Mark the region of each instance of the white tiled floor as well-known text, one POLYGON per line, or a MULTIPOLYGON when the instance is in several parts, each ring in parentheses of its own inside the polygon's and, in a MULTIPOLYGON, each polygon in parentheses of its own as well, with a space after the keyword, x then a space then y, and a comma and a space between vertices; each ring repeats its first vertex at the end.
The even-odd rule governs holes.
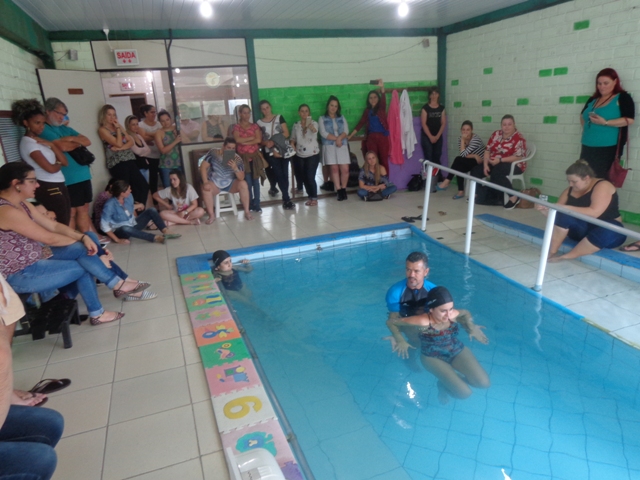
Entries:
MULTIPOLYGON (((58 447, 59 465, 54 478, 60 480, 120 479, 131 478, 150 480, 175 479, 227 479, 226 467, 209 399, 208 390, 184 304, 174 261, 176 257, 261 244, 371 226, 401 222, 400 217, 420 215, 421 193, 397 193, 389 201, 367 204, 350 195, 347 202, 336 202, 334 198, 321 199, 317 207, 306 207, 299 201, 295 211, 283 211, 279 204, 264 208, 263 214, 252 223, 226 214, 212 225, 180 228, 181 239, 158 245, 134 241, 131 246, 112 246, 117 262, 134 278, 149 280, 160 297, 148 302, 120 304, 103 286, 100 291, 105 307, 123 310, 127 315, 119 324, 98 326, 72 326, 73 348, 65 350, 59 337, 49 337, 33 343, 28 337, 17 337, 13 347, 16 388, 28 389, 42 378, 72 378, 72 385, 58 394, 54 394, 47 405, 62 412, 66 422, 65 434, 58 447)), ((636 306, 640 300, 640 285, 578 262, 549 265, 543 293, 633 342, 640 343, 640 320, 636 306)), ((534 284, 537 268, 537 247, 477 223, 472 244, 472 256, 528 287, 534 284)), ((464 230, 467 205, 463 200, 454 201, 447 191, 432 196, 427 233, 460 252, 464 247, 464 230)), ((504 211, 497 207, 478 207, 476 213, 491 213, 540 227, 544 227, 544 218, 533 210, 504 211)))

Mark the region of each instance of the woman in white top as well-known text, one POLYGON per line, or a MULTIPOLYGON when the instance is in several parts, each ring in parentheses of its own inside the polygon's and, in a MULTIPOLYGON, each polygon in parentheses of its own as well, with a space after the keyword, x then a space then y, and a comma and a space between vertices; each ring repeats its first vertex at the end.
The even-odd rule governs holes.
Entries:
POLYGON ((133 114, 125 118, 125 125, 126 132, 130 135, 133 140, 133 145, 131 146, 131 150, 135 155, 138 168, 148 182, 149 180, 149 168, 148 155, 152 151, 140 133, 141 129, 138 119, 133 114))
POLYGON ((349 176, 349 172, 350 156, 347 138, 349 132, 349 128, 345 117, 341 115, 341 107, 338 98, 332 95, 328 99, 325 115, 320 117, 319 122, 319 129, 322 140, 322 146, 323 164, 331 167, 331 177, 337 192, 337 200, 342 201, 347 199, 346 189, 349 176))
MULTIPOLYGON (((296 165, 302 172, 302 180, 308 196, 308 200, 304 205, 311 206, 317 206, 317 184, 315 178, 320 160, 318 140, 317 136, 319 127, 317 122, 312 119, 310 113, 309 105, 301 104, 298 111, 300 117, 300 121, 294 124, 290 140, 296 150, 296 155, 293 160, 295 168, 296 165)), ((299 182, 298 186, 299 190, 302 186, 299 182)))
POLYGON ((155 132, 163 127, 156 119, 157 112, 156 107, 149 105, 145 105, 140 108, 141 118, 139 125, 140 129, 138 133, 144 140, 150 148, 150 152, 147 156, 149 164, 149 187, 151 194, 155 193, 158 189, 159 162, 160 152, 154 140, 155 132))
POLYGON ((157 201, 161 208, 160 215, 165 222, 167 226, 175 224, 182 225, 200 225, 200 218, 205 214, 205 210, 197 205, 199 196, 193 186, 187 183, 184 173, 178 169, 170 171, 169 177, 171 186, 154 193, 153 198, 157 201))
POLYGON ((36 189, 35 197, 47 210, 55 212, 57 221, 68 226, 70 222, 71 208, 70 198, 65 183, 65 178, 60 168, 69 164, 65 155, 55 144, 39 137, 43 132, 46 120, 43 106, 35 99, 18 100, 12 104, 12 120, 18 126, 24 127, 26 131, 20 142, 20 154, 23 160, 33 167, 40 187, 36 189))

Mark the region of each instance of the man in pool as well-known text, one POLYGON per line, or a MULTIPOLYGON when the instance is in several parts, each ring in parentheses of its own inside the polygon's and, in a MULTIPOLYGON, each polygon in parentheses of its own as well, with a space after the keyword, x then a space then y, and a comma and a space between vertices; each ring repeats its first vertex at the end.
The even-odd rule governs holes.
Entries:
MULTIPOLYGON (((426 279, 430 270, 426 253, 416 251, 409 254, 405 263, 406 278, 391 286, 386 295, 386 300, 389 313, 387 323, 392 332, 397 329, 407 337, 408 341, 398 342, 396 336, 384 337, 391 342, 393 352, 397 352, 401 358, 409 358, 409 348, 416 349, 420 344, 417 330, 408 326, 395 324, 394 320, 422 315, 425 313, 425 306, 429 290, 437 286, 426 279)), ((460 323, 468 333, 483 337, 482 343, 488 341, 479 328, 485 328, 474 325, 469 312, 465 310, 460 310, 459 317, 460 323)), ((409 319, 407 323, 412 323, 409 319)))

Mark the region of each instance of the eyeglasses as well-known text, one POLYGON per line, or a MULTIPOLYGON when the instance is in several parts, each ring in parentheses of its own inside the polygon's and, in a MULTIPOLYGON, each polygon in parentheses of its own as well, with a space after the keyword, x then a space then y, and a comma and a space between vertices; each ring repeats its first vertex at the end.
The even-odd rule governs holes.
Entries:
POLYGON ((67 115, 67 112, 61 112, 57 110, 53 110, 53 112, 59 115, 64 117, 65 116, 67 115))

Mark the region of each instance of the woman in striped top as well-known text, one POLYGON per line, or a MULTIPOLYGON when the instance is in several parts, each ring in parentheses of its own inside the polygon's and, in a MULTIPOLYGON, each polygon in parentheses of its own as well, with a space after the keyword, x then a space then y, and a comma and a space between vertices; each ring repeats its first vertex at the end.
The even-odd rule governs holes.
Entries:
MULTIPOLYGON (((476 166, 482 163, 485 149, 485 145, 478 135, 473 133, 473 125, 471 121, 467 120, 462 123, 461 131, 461 135, 458 140, 459 155, 454 159, 451 168, 462 173, 468 173, 476 166)), ((457 176, 458 193, 452 199, 459 199, 464 197, 464 177, 457 176)), ((438 190, 445 190, 450 185, 452 173, 437 185, 438 190)))

